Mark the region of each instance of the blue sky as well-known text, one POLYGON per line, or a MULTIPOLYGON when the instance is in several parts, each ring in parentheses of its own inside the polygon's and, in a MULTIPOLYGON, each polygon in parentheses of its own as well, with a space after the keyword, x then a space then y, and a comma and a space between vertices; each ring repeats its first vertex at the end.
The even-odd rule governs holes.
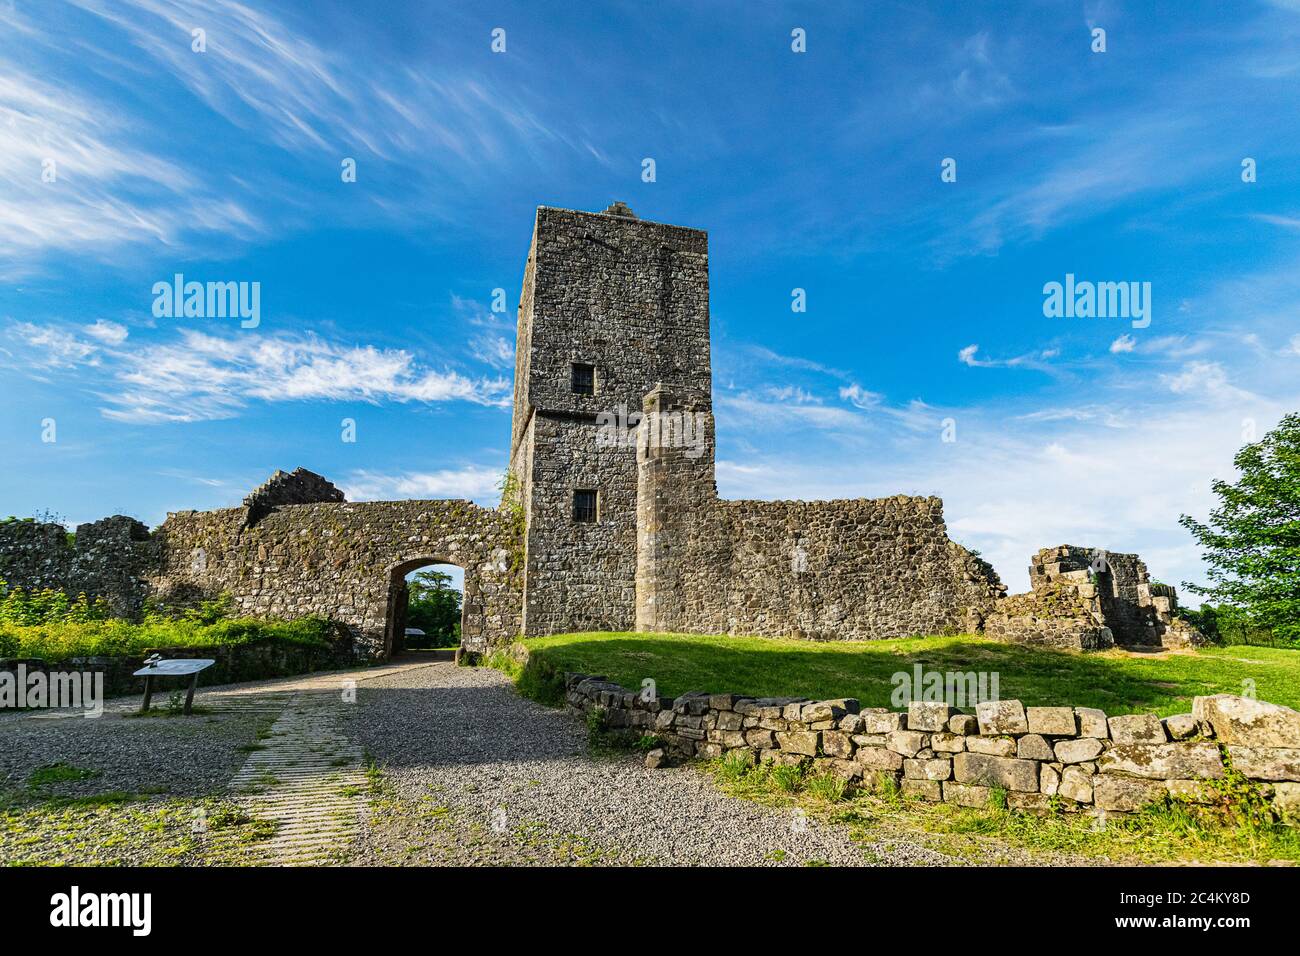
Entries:
POLYGON ((73 523, 122 512, 156 525, 169 510, 231 506, 276 468, 308 467, 337 481, 353 498, 468 497, 490 505, 507 455, 513 319, 536 205, 598 210, 621 198, 643 217, 709 229, 719 488, 725 497, 943 496, 951 536, 988 556, 1015 591, 1036 548, 1067 542, 1141 553, 1161 581, 1201 580, 1200 560, 1177 515, 1208 511, 1210 478, 1231 475, 1232 452, 1300 403, 1300 4, 965 4, 602 3, 597 7, 556 3, 218 3, 205 0, 0 0, 0 514, 57 513, 73 523), (152 285, 179 272, 191 279, 261 283, 261 323, 154 317, 152 285), (1043 286, 1070 273, 1087 280, 1151 282, 1152 322, 1043 316, 1043 286), (806 289, 807 313, 791 313, 791 289, 806 289), (957 181, 941 182, 941 161, 956 159, 957 181), (507 290, 507 312, 490 311, 496 287, 507 290), (807 53, 791 51, 793 29, 806 30, 807 53), (341 181, 343 159, 356 159, 357 182, 341 181), (342 419, 356 420, 356 442, 341 441, 342 419), (1093 53, 1093 27, 1106 30, 1106 52, 1093 53), (491 51, 493 29, 505 29, 506 52, 491 51), (1255 160, 1258 181, 1242 182, 1244 158, 1255 160), (641 181, 645 157, 656 160, 656 181, 641 181), (207 52, 193 51, 192 30, 205 30, 207 52))

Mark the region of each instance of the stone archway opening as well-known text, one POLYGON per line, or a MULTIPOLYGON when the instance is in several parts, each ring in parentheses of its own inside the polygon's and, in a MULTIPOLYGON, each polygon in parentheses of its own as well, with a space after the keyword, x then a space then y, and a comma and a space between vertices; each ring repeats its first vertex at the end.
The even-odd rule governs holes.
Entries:
POLYGON ((465 573, 463 568, 441 557, 431 556, 402 562, 390 570, 385 628, 385 656, 445 650, 454 651, 459 646, 464 628, 465 606, 465 573))

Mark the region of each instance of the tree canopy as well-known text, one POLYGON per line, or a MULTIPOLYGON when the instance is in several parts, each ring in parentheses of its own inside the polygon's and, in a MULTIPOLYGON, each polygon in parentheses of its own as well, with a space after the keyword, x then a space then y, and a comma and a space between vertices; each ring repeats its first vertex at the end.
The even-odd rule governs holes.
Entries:
POLYGON ((1276 638, 1290 642, 1300 641, 1300 413, 1290 413, 1260 441, 1243 446, 1233 460, 1241 476, 1235 484, 1216 479, 1211 485, 1220 502, 1204 523, 1184 514, 1179 522, 1192 533, 1203 549, 1210 585, 1200 586, 1184 583, 1184 588, 1225 605, 1218 610, 1241 614, 1248 626, 1268 629, 1276 638))

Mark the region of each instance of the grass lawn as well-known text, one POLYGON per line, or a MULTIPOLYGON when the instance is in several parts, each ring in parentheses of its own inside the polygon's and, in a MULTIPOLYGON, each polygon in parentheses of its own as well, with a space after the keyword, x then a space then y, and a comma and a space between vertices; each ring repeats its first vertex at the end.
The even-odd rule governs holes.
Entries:
POLYGON ((1300 652, 1246 645, 1155 655, 1113 651, 1083 653, 1026 647, 973 636, 916 638, 867 642, 816 642, 754 637, 617 633, 578 633, 526 639, 524 643, 533 655, 558 670, 602 674, 630 689, 640 688, 642 679, 653 678, 659 694, 673 697, 690 690, 763 696, 800 696, 818 699, 854 697, 864 706, 891 707, 892 675, 920 664, 925 670, 997 673, 999 698, 1020 700, 1029 705, 1067 704, 1102 708, 1108 715, 1151 711, 1163 716, 1190 711, 1193 696, 1217 693, 1241 693, 1251 680, 1258 698, 1300 709, 1300 652))

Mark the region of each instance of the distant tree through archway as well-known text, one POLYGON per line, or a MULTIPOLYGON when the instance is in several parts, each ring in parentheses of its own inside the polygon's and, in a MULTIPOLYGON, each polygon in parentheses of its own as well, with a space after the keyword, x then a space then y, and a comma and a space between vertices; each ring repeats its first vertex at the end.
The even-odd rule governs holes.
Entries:
POLYGON ((391 578, 387 628, 389 654, 398 654, 403 652, 456 647, 460 643, 463 615, 464 571, 460 567, 435 558, 410 563, 395 568, 391 578))

